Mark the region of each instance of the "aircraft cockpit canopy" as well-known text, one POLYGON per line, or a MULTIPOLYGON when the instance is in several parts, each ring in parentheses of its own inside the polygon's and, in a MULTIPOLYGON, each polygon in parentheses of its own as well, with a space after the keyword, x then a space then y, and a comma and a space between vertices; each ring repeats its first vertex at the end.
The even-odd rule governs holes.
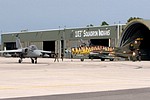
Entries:
POLYGON ((38 50, 37 46, 33 45, 32 45, 28 47, 32 50, 38 50))

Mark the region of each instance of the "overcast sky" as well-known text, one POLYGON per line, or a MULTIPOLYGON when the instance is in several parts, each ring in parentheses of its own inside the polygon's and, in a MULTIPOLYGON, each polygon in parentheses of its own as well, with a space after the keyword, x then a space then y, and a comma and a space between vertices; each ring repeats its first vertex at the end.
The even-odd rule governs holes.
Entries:
POLYGON ((67 28, 76 27, 84 27, 89 24, 92 24, 96 26, 100 25, 102 21, 105 21, 110 24, 119 23, 123 24, 131 17, 140 17, 146 19, 150 19, 150 0, 0 0, 0 32, 17 32, 22 30, 27 29, 31 31, 35 30, 54 29, 58 29, 59 27, 63 28, 66 26, 67 28))

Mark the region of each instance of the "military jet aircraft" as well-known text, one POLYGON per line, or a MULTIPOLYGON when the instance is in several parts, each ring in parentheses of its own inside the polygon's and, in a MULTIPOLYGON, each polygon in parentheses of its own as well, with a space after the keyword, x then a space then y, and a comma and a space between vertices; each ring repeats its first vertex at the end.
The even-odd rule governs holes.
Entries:
MULTIPOLYGON (((133 59, 133 53, 139 54, 138 53, 138 51, 140 47, 141 41, 144 39, 142 38, 137 38, 134 40, 129 42, 129 43, 122 47, 110 47, 98 45, 92 45, 91 43, 89 44, 85 43, 82 39, 80 40, 81 44, 81 46, 79 47, 73 47, 70 52, 75 55, 84 55, 82 56, 88 55, 90 59, 101 59, 101 61, 105 61, 103 60, 108 59, 111 61, 115 60, 116 59, 122 58, 130 60, 131 59, 133 59)), ((83 57, 82 58, 83 60, 83 57)))
POLYGON ((104 47, 104 49, 94 51, 92 52, 96 54, 96 56, 98 56, 100 58, 106 58, 107 60, 107 57, 110 58, 111 61, 111 57, 119 57, 124 58, 129 60, 133 60, 134 56, 133 58, 133 53, 137 54, 136 55, 135 57, 137 57, 140 50, 141 53, 140 48, 141 40, 142 42, 143 38, 138 38, 134 40, 122 47, 114 47, 114 48, 110 50, 110 47, 104 47), (101 57, 102 53, 104 55, 106 55, 101 57))
POLYGON ((37 62, 37 58, 48 56, 51 54, 51 51, 47 51, 39 50, 36 45, 31 45, 27 47, 23 48, 20 41, 19 37, 16 37, 16 45, 17 49, 15 50, 8 50, 0 51, 0 53, 2 53, 5 57, 5 55, 8 56, 8 55, 12 57, 17 57, 21 58, 17 61, 20 63, 22 63, 24 57, 25 58, 31 58, 31 62, 36 64, 37 62))

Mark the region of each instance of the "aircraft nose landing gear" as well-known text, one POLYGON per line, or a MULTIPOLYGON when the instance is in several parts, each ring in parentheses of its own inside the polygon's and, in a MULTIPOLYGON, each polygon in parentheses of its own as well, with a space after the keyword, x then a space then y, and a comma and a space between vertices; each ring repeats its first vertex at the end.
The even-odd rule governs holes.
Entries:
POLYGON ((31 58, 31 62, 36 64, 37 62, 37 58, 31 58), (34 61, 34 59, 35 59, 35 60, 34 61))

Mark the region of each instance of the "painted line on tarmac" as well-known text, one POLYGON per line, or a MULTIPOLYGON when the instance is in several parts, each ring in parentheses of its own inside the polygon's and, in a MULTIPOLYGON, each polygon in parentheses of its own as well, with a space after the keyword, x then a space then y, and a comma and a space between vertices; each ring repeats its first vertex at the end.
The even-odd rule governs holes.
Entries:
MULTIPOLYGON (((22 86, 0 86, 0 91, 5 90, 13 90, 28 89, 43 89, 41 88, 45 89, 49 89, 47 88, 51 89, 58 88, 62 88, 74 86, 82 86, 82 87, 86 86, 90 86, 90 87, 103 84, 106 85, 111 85, 109 84, 113 85, 122 84, 122 83, 116 82, 99 82, 95 83, 91 83, 85 84, 87 83, 83 84, 85 83, 81 84, 83 83, 71 84, 63 84, 49 85, 37 85, 33 86, 29 85, 31 86, 26 85, 22 86)), ((126 83, 123 82, 123 85, 124 83, 123 87, 125 84, 125 86, 129 83, 128 82, 124 82, 126 83)), ((134 82, 132 83, 129 84, 136 84, 134 82)))

